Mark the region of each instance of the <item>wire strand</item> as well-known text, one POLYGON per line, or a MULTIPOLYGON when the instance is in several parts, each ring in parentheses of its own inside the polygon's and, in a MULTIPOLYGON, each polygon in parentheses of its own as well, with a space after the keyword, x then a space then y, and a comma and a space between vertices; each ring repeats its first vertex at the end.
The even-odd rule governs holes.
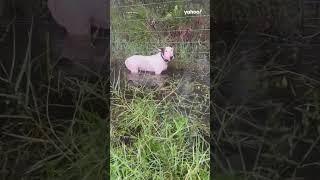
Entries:
MULTIPOLYGON (((167 30, 165 31, 135 31, 135 33, 149 32, 153 33, 151 32, 182 32, 187 30, 167 30)), ((206 31, 210 31, 210 28, 206 29, 198 29, 190 30, 190 32, 197 32, 206 31)), ((129 33, 129 31, 116 32, 112 32, 111 30, 110 34, 120 34, 129 33)))
MULTIPOLYGON (((178 19, 193 18, 199 17, 203 17, 207 18, 211 16, 209 15, 198 15, 196 16, 181 16, 171 17, 169 18, 178 19)), ((137 21, 143 21, 148 20, 146 21, 150 20, 159 21, 157 22, 162 21, 168 21, 165 19, 157 19, 143 18, 139 18, 141 19, 136 19, 126 20, 124 20, 128 22, 137 21)))
MULTIPOLYGON (((194 42, 196 41, 192 42, 165 42, 168 44, 201 44, 206 45, 204 44, 209 44, 209 42, 204 41, 194 42)), ((147 42, 149 43, 145 43, 148 44, 160 44, 156 42, 147 42)), ((122 44, 127 44, 125 43, 119 43, 122 44)))
POLYGON ((184 0, 182 1, 170 1, 155 3, 148 3, 140 4, 130 5, 126 5, 120 6, 116 5, 112 8, 123 8, 130 7, 145 6, 154 5, 163 4, 176 3, 191 2, 193 1, 191 0, 184 0))

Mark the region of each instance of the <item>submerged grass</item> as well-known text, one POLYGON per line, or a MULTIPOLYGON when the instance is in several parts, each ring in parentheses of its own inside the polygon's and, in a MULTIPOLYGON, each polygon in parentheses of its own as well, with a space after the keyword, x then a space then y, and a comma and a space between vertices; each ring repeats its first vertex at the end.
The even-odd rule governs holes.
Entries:
POLYGON ((112 86, 111 113, 111 175, 112 179, 203 179, 209 179, 210 165, 209 167, 210 157, 209 144, 205 138, 204 125, 190 117, 179 111, 176 104, 173 100, 179 101, 180 98, 178 94, 174 93, 177 85, 173 84, 160 88, 152 89, 144 87, 136 87, 116 81, 112 86), (158 98, 162 91, 163 94, 172 94, 172 96, 165 96, 168 98, 158 98))

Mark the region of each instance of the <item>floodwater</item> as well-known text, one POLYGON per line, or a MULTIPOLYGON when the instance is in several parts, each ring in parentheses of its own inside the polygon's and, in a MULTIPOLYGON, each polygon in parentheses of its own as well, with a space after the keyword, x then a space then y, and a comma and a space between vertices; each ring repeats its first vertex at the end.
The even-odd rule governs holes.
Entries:
MULTIPOLYGON (((160 75, 156 75, 153 73, 145 72, 141 72, 137 74, 133 74, 128 71, 122 61, 118 61, 117 63, 112 63, 111 68, 110 81, 111 85, 117 83, 120 79, 120 83, 125 83, 130 86, 153 89, 169 87, 173 83, 177 83, 177 87, 172 88, 178 96, 184 97, 184 102, 181 104, 182 111, 186 111, 185 106, 182 105, 184 103, 190 104, 194 103, 194 106, 199 106, 199 112, 198 117, 195 117, 195 119, 202 120, 207 123, 209 123, 209 91, 210 81, 209 60, 206 65, 203 60, 199 60, 201 62, 201 66, 199 62, 198 66, 194 65, 191 67, 198 67, 191 69, 177 69, 169 65, 168 69, 160 75)), ((169 92, 167 91, 163 92, 169 94, 171 89, 170 88, 169 92)), ((190 116, 190 113, 185 115, 190 116)))

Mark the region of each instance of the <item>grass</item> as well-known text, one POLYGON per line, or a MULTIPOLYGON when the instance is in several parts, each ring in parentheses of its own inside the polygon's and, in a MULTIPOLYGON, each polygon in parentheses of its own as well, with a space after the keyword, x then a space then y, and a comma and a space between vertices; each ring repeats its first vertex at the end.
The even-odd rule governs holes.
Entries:
POLYGON ((233 42, 229 44, 230 48, 223 53, 221 49, 217 53, 211 67, 212 86, 214 98, 211 116, 214 118, 216 127, 212 133, 214 142, 212 146, 217 149, 216 156, 213 156, 216 163, 217 178, 234 179, 291 179, 298 178, 312 179, 319 176, 319 168, 317 164, 319 144, 318 132, 319 120, 319 75, 316 60, 318 48, 300 38, 303 30, 298 28, 299 22, 299 15, 298 8, 305 8, 305 10, 312 10, 305 7, 299 7, 296 2, 278 1, 270 1, 262 2, 258 1, 224 1, 216 4, 216 17, 222 22, 233 23, 235 33, 244 29, 251 37, 237 35, 234 39, 225 31, 227 26, 221 26, 219 32, 223 40, 233 42), (273 22, 270 29, 263 30, 256 28, 260 25, 253 20, 264 22, 273 22), (248 73, 245 78, 241 78, 242 72, 248 73), (253 11, 240 12, 251 7, 253 11), (235 11, 226 11, 221 7, 232 9, 235 11), (261 21, 260 17, 272 19, 261 21), (268 37, 259 35, 268 33, 268 37), (255 43, 243 43, 248 40, 255 43), (294 11, 296 11, 295 15, 289 16, 294 11), (272 6, 266 7, 269 2, 272 6), (242 28, 248 24, 247 29, 242 28), (243 98, 246 94, 251 96, 243 98), (285 41, 279 41, 282 37, 285 41), (246 51, 251 48, 254 51, 246 51))
MULTIPOLYGON (((176 50, 176 60, 180 63, 196 63, 196 59, 208 57, 209 49, 209 17, 204 15, 209 15, 209 8, 197 3, 184 2, 170 3, 165 2, 149 6, 133 6, 119 7, 117 4, 111 7, 111 60, 121 61, 133 54, 139 54, 150 55, 155 53, 157 48, 168 46, 174 46, 176 50), (202 8, 204 16, 194 17, 186 17, 183 12, 185 10, 190 8, 197 9, 202 8)), ((142 2, 137 2, 133 5, 138 5, 142 2)), ((111 4, 116 4, 112 0, 111 4)))
MULTIPOLYGON (((239 79, 233 76, 227 78, 232 82, 234 91, 229 91, 230 94, 226 94, 226 99, 213 102, 213 115, 219 127, 213 132, 214 140, 214 147, 218 148, 217 155, 220 160, 216 160, 219 173, 225 176, 232 174, 235 176, 230 179, 239 179, 239 175, 246 179, 255 178, 262 179, 283 179, 287 177, 306 177, 312 175, 306 175, 307 168, 302 168, 300 164, 308 164, 316 161, 317 155, 316 156, 318 146, 319 148, 317 127, 319 126, 318 116, 319 112, 319 81, 312 74, 316 72, 316 69, 309 69, 312 73, 306 75, 291 64, 290 66, 283 65, 285 53, 276 58, 268 56, 272 62, 269 68, 264 69, 255 67, 259 71, 261 84, 256 85, 249 91, 251 95, 246 102, 233 101, 228 95, 236 94, 246 88, 251 87, 247 85, 243 86, 245 82, 241 81, 242 88, 237 86, 235 81, 239 79), (229 160, 230 164, 220 162, 225 160, 229 160)), ((219 83, 219 78, 216 78, 216 89, 226 86, 219 83)), ((282 51, 289 48, 285 46, 281 46, 280 50, 274 51, 282 51)), ((311 171, 316 172, 316 164, 311 171)), ((231 59, 223 58, 224 61, 232 61, 231 59)), ((225 69, 231 69, 228 65, 225 69)), ((222 81, 226 78, 222 76, 222 81)), ((235 55, 240 51, 236 51, 235 55)))
POLYGON ((30 28, 20 28, 15 36, 10 37, 12 28, 5 40, 14 47, 7 50, 1 50, 5 61, 1 61, 0 100, 1 121, 0 152, 1 179, 104 179, 108 173, 106 167, 108 160, 106 155, 107 133, 108 127, 106 112, 108 108, 108 82, 106 77, 100 76, 93 82, 84 77, 74 78, 60 74, 56 70, 51 64, 48 43, 50 39, 44 31, 38 34, 34 33, 34 28, 31 24, 30 28), (28 42, 24 42, 21 37, 25 36, 28 42), (40 35, 41 41, 37 41, 40 35), (41 52, 39 56, 36 52, 41 52))
MULTIPOLYGON (((182 100, 184 97, 175 92, 178 83, 173 83, 158 89, 150 89, 146 87, 140 87, 130 86, 125 82, 115 81, 112 86, 111 113, 111 179, 209 179, 210 169, 209 164, 210 160, 209 145, 205 137, 209 135, 205 127, 207 123, 202 123, 196 117, 185 115, 179 107, 184 106, 186 102, 182 100), (158 98, 169 94, 173 94, 165 98, 158 98)), ((199 108, 190 111, 189 114, 196 113, 199 108)))
MULTIPOLYGON (((92 80, 86 77, 79 76, 73 77, 58 73, 52 64, 57 63, 51 58, 50 36, 36 25, 24 27, 20 24, 15 26, 9 26, 8 32, 1 43, 5 42, 1 51, 0 74, 0 110, 1 114, 0 157, 1 179, 104 179, 109 173, 105 165, 109 165, 108 152, 108 129, 109 120, 107 115, 109 108, 110 88, 108 77, 99 74, 92 80)), ((176 101, 171 97, 176 95, 174 83, 159 90, 137 89, 128 89, 135 92, 142 91, 143 95, 150 94, 143 98, 141 93, 136 95, 128 108, 132 108, 136 111, 125 109, 127 97, 119 90, 120 86, 112 86, 112 97, 118 98, 111 111, 114 117, 111 129, 111 137, 112 176, 116 178, 127 178, 134 175, 140 178, 144 177, 167 178, 175 179, 184 177, 188 179, 200 178, 208 180, 209 172, 209 151, 207 139, 209 127, 196 121, 203 102, 185 103, 178 105, 185 97, 179 97, 176 101), (163 101, 157 100, 156 96, 160 96, 159 91, 163 93, 163 101), (187 116, 186 111, 194 112, 194 116, 187 116), (183 112, 176 109, 183 104, 183 112), (126 144, 126 137, 133 138, 126 144)), ((113 55, 119 58, 134 53, 151 53, 151 42, 156 42, 155 47, 166 45, 167 35, 161 35, 161 41, 156 41, 155 34, 149 33, 150 27, 146 25, 146 21, 138 21, 130 26, 120 24, 118 28, 128 27, 130 34, 136 35, 136 39, 127 40, 118 34, 112 34, 113 55), (133 31, 144 31, 140 36, 133 31)), ((160 20, 170 21, 171 25, 176 23, 167 14, 153 14, 160 20)), ((138 17, 152 16, 153 12, 146 8, 140 8, 138 17)), ((163 30, 171 30, 178 27, 165 26, 163 30)), ((185 45, 184 52, 189 50, 193 47, 185 45)), ((122 22, 121 17, 115 17, 115 21, 122 22)), ((208 91, 204 98, 208 104, 208 91)), ((168 6, 173 11, 175 6, 168 6)), ((182 57, 188 57, 186 52, 182 57)))
POLYGON ((50 84, 42 83, 37 84, 30 79, 26 84, 28 85, 26 91, 30 90, 30 94, 27 94, 20 88, 17 93, 9 92, 2 94, 4 102, 7 104, 1 115, 2 124, 1 143, 7 144, 1 148, 1 166, 3 179, 14 179, 18 178, 33 179, 37 178, 42 179, 103 179, 107 174, 105 165, 107 161, 105 153, 106 149, 107 124, 106 119, 93 110, 87 107, 88 105, 95 106, 93 102, 98 102, 103 103, 104 99, 96 98, 93 94, 97 93, 104 97, 104 95, 90 89, 87 83, 62 78, 60 83, 50 79, 50 84), (65 80, 75 87, 65 86, 65 80), (17 97, 19 93, 21 98, 17 97))
MULTIPOLYGON (((210 156, 210 150, 208 140, 209 134, 208 121, 204 117, 204 110, 209 101, 209 87, 205 86, 205 92, 199 96, 190 94, 185 95, 179 94, 177 89, 182 83, 177 79, 169 80, 161 86, 156 87, 138 86, 131 86, 126 81, 124 76, 120 79, 114 79, 111 88, 111 164, 111 179, 209 179, 210 170, 209 166, 210 156)), ((184 16, 183 11, 192 8, 202 8, 204 16, 209 14, 209 8, 203 6, 198 3, 183 2, 175 3, 156 1, 154 5, 136 6, 142 3, 138 1, 133 2, 134 6, 129 2, 120 5, 130 5, 125 7, 111 6, 111 62, 123 62, 126 57, 135 54, 151 55, 157 52, 157 48, 168 46, 175 46, 175 61, 169 64, 176 69, 182 68, 189 69, 188 63, 198 64, 197 60, 208 55, 209 48, 208 31, 196 31, 200 29, 209 29, 209 21, 208 17, 189 18, 184 16), (196 30, 190 32, 186 29, 196 30)), ((196 89, 196 83, 190 83, 190 88, 196 89)), ((120 71, 116 67, 113 71, 120 71)), ((111 4, 116 3, 112 0, 111 4)))
MULTIPOLYGON (((211 70, 213 96, 211 100, 213 124, 218 126, 212 132, 213 148, 217 150, 212 159, 216 165, 215 174, 217 179, 280 179, 311 176, 318 177, 319 125, 320 110, 319 71, 316 50, 308 51, 312 56, 304 57, 305 50, 300 45, 311 47, 306 41, 300 39, 299 34, 286 33, 288 28, 297 33, 295 22, 299 14, 291 15, 295 8, 288 11, 284 8, 295 6, 282 0, 281 6, 266 6, 272 1, 228 0, 216 5, 219 14, 229 13, 222 17, 236 21, 249 21, 253 17, 265 17, 269 14, 279 29, 270 31, 263 46, 257 47, 252 51, 241 51, 237 44, 219 58, 212 59, 211 70), (231 93, 219 100, 216 96, 225 81, 241 82, 239 70, 235 67, 243 58, 248 64, 257 59, 261 60, 258 65, 250 68, 259 72, 258 84, 241 84, 240 89, 251 87, 252 98, 244 104, 229 99, 239 92, 237 87, 228 87, 231 93), (285 43, 278 43, 283 37, 289 37, 285 43), (235 78, 227 75, 236 72, 235 78), (245 167, 234 168, 240 164, 245 167), (229 159, 229 164, 223 161, 229 159)), ((40 33, 7 33, 13 37, 5 40, 11 46, 7 52, 1 47, 1 55, 9 53, 8 57, 1 57, 0 66, 0 117, 1 121, 0 152, 1 179, 104 179, 108 173, 104 165, 110 161, 107 157, 108 131, 106 113, 108 108, 109 90, 108 78, 100 77, 93 82, 82 78, 72 78, 57 74, 51 65, 46 43, 40 45, 44 53, 36 54, 31 46, 36 43, 33 36, 40 33), (22 35, 29 40, 28 46, 18 46, 23 42, 22 35)), ((116 179, 146 179, 150 177, 157 179, 207 179, 209 172, 208 126, 200 121, 202 105, 207 105, 208 98, 204 97, 191 101, 176 92, 177 82, 171 82, 160 88, 134 87, 124 84, 112 84, 111 156, 111 175, 116 179)), ((156 47, 163 46, 170 40, 178 41, 176 49, 178 60, 186 62, 196 60, 197 52, 208 50, 206 45, 186 43, 201 37, 196 35, 179 39, 181 34, 152 33, 152 18, 157 19, 156 28, 160 30, 177 30, 186 26, 194 28, 193 21, 183 21, 177 19, 185 5, 163 4, 164 8, 132 8, 112 13, 112 26, 116 33, 111 34, 112 40, 112 59, 122 59, 134 53, 151 54, 156 47), (124 11, 137 11, 138 15, 125 14, 124 11), (129 28, 128 32, 122 34, 117 32, 129 28), (146 20, 135 20, 141 18, 146 20)), ((270 21, 258 19, 259 22, 270 21)))

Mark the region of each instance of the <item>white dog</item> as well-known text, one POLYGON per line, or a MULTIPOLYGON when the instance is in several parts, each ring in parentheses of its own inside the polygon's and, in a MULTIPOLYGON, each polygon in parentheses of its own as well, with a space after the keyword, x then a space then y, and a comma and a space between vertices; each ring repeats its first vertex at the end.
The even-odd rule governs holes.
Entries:
POLYGON ((125 64, 128 70, 132 73, 137 73, 140 71, 144 71, 155 72, 156 76, 162 73, 162 71, 166 70, 168 66, 168 62, 172 60, 174 57, 173 52, 173 48, 171 47, 167 47, 159 49, 160 52, 154 55, 149 56, 135 55, 130 57, 125 60, 125 64))

